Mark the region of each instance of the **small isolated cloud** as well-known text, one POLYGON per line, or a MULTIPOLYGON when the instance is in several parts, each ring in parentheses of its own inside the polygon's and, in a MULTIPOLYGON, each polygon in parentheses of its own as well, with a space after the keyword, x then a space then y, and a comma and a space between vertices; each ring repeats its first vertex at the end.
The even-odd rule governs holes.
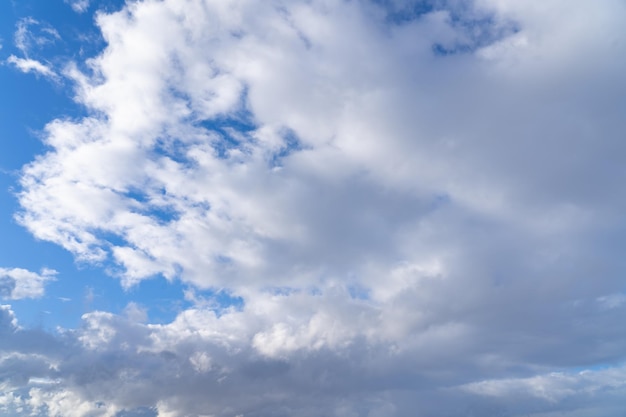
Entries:
POLYGON ((39 61, 33 59, 16 57, 15 55, 11 55, 6 61, 8 63, 14 66, 19 70, 25 73, 32 73, 53 79, 57 79, 57 74, 47 65, 39 61))
POLYGON ((69 4, 72 9, 76 12, 78 13, 82 13, 86 12, 89 7, 90 1, 88 0, 65 0, 65 3, 69 4))
POLYGON ((46 283, 54 279, 57 271, 45 268, 38 273, 19 268, 0 268, 0 298, 5 299, 10 299, 14 300, 28 298, 39 298, 43 296, 45 291, 44 288, 46 283))
POLYGON ((39 49, 47 45, 53 44, 61 39, 60 35, 57 30, 48 24, 39 21, 31 17, 27 17, 18 21, 14 37, 15 46, 26 56, 28 56, 32 49, 39 49))

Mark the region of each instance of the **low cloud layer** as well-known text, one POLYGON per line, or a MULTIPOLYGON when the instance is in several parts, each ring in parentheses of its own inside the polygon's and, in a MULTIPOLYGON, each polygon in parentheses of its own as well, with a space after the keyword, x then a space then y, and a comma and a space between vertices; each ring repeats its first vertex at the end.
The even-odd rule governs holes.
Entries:
POLYGON ((49 150, 22 169, 18 221, 36 237, 63 246, 80 261, 104 266, 126 289, 159 275, 185 284, 197 304, 166 325, 148 324, 135 304, 124 317, 101 311, 85 314, 82 327, 53 334, 20 328, 9 306, 0 309, 0 375, 4 375, 0 410, 55 416, 450 416, 548 416, 552 413, 594 417, 623 413, 625 333, 623 329, 625 267, 620 252, 625 204, 623 146, 626 56, 625 5, 619 1, 590 2, 557 0, 448 2, 296 1, 130 1, 119 13, 98 13, 96 22, 108 44, 101 54, 84 62, 72 62, 59 71, 75 86, 75 100, 89 112, 85 118, 51 120, 42 135, 49 150), (217 291, 244 301, 234 307, 193 297, 193 289, 217 291))

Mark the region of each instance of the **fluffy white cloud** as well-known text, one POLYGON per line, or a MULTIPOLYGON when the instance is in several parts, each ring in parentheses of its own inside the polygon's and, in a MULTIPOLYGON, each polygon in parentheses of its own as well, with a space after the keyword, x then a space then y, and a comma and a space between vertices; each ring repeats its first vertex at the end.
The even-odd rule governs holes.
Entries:
POLYGON ((0 268, 0 298, 7 299, 39 298, 43 296, 45 292, 45 284, 50 281, 55 279, 56 271, 46 268, 42 269, 40 273, 36 273, 31 271, 19 268, 0 268))
MULTIPOLYGON (((621 29, 626 12, 622 2, 568 2, 559 0, 446 2, 420 13, 418 3, 316 0, 284 2, 149 0, 128 3, 123 10, 96 18, 108 47, 85 65, 69 66, 65 75, 76 83, 76 98, 91 114, 80 120, 57 119, 47 125, 43 136, 50 150, 22 170, 19 221, 37 237, 60 244, 82 261, 108 262, 125 287, 159 274, 195 287, 222 290, 243 299, 244 306, 216 313, 199 307, 181 313, 172 324, 139 324, 145 317, 138 305, 128 305, 126 318, 98 311, 85 316, 83 327, 58 337, 74 354, 70 357, 46 356, 36 377, 58 381, 10 398, 51 415, 114 415, 132 410, 164 416, 211 415, 447 416, 543 413, 620 405, 613 395, 605 392, 569 403, 569 393, 608 385, 569 373, 576 383, 554 384, 550 371, 624 362, 623 306, 619 300, 624 269, 618 243, 623 237, 623 123, 626 32, 621 29), (538 386, 546 392, 535 408, 524 407, 511 386, 538 386)), ((12 338, 26 337, 24 331, 12 329, 12 338)))

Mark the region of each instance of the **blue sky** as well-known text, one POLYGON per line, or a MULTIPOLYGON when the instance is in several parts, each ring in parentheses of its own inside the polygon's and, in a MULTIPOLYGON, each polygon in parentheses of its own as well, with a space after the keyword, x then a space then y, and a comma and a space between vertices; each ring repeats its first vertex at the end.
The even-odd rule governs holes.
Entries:
POLYGON ((31 0, 2 2, 0 10, 0 416, 101 417, 273 416, 396 417, 535 416, 622 417, 626 392, 626 287, 623 248, 626 209, 624 148, 626 5, 619 1, 527 0, 523 1, 225 0, 31 0))
MULTIPOLYGON (((31 73, 23 73, 8 64, 1 68, 5 95, 13 99, 2 101, 3 150, 1 163, 3 192, 2 209, 2 264, 38 271, 42 268, 54 269, 62 276, 49 283, 45 294, 42 298, 14 300, 12 306, 24 325, 54 330, 57 326, 74 327, 80 325, 80 315, 98 309, 119 313, 132 301, 150 300, 150 305, 144 303, 154 321, 171 320, 181 307, 182 286, 157 279, 144 282, 137 289, 125 291, 105 273, 101 265, 77 264, 69 253, 58 246, 36 239, 16 223, 14 216, 18 209, 15 193, 18 189, 19 170, 37 155, 46 152, 39 134, 46 124, 56 117, 79 117, 85 114, 85 109, 72 100, 71 85, 64 80, 56 82, 31 73)), ((54 28, 62 36, 60 40, 33 47, 29 54, 37 58, 63 61, 79 57, 88 58, 98 53, 105 43, 94 24, 94 11, 119 11, 124 2, 103 1, 97 4, 91 12, 77 13, 67 4, 60 2, 31 1, 27 2, 7 2, 2 5, 2 41, 4 54, 24 54, 15 45, 16 31, 22 21, 33 19, 33 36, 41 36, 41 28, 54 28), (88 35, 88 40, 80 39, 88 35)))

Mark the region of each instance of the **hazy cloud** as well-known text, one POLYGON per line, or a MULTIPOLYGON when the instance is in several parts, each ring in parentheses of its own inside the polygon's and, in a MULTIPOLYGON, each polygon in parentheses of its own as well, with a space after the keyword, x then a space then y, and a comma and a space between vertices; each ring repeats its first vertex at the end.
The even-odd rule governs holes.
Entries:
POLYGON ((79 13, 83 13, 87 11, 91 2, 88 0, 64 0, 75 12, 79 13))
POLYGON ((61 38, 57 30, 45 22, 41 22, 31 17, 27 17, 19 20, 16 26, 16 30, 14 36, 14 44, 27 58, 32 50, 40 49, 48 45, 50 45, 60 40, 61 38))

